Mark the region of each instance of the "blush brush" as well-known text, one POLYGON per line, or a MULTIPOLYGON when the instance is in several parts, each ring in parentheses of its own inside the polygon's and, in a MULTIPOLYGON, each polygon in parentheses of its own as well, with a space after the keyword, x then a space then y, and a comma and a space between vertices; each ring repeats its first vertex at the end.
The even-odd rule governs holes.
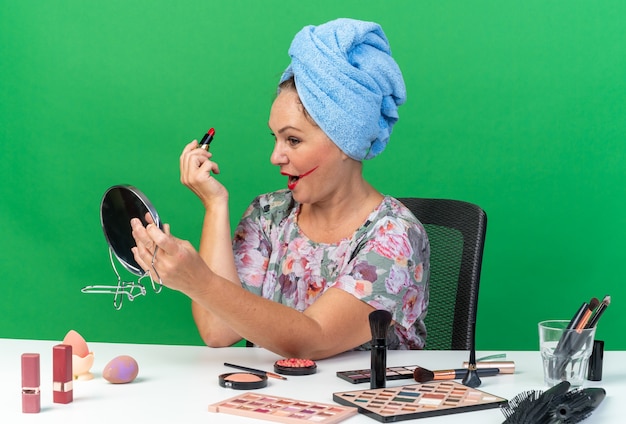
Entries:
POLYGON ((386 376, 387 332, 392 319, 391 313, 385 310, 375 310, 369 314, 369 322, 372 335, 371 348, 371 369, 370 388, 384 388, 386 385, 386 376))
MULTIPOLYGON (((420 367, 414 368, 413 375, 414 379, 419 383, 424 383, 439 380, 448 380, 461 379, 466 375, 467 371, 465 368, 459 369, 437 370, 433 371, 420 367)), ((499 374, 500 370, 499 368, 476 368, 476 373, 481 377, 493 376, 499 374)))
POLYGON ((471 346, 470 355, 468 362, 468 366, 465 375, 462 380, 462 384, 469 387, 473 388, 477 388, 481 385, 481 381, 477 371, 475 341, 476 321, 475 316, 472 322, 471 346))

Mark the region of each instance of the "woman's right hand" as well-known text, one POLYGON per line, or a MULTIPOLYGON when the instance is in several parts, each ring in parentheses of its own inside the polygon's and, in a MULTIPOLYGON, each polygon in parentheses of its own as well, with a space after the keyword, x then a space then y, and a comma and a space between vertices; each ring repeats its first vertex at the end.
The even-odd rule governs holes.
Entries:
POLYGON ((184 147, 180 157, 180 168, 181 182, 197 195, 206 208, 212 202, 218 199, 227 199, 228 193, 225 187, 211 175, 220 173, 218 164, 212 161, 212 153, 203 149, 197 148, 197 141, 194 140, 184 147))

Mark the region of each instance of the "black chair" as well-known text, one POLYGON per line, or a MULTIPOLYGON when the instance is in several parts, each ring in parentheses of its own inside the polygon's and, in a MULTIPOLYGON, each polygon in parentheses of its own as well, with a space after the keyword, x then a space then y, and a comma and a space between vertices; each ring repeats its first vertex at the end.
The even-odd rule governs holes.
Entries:
POLYGON ((420 221, 424 226, 428 235, 431 248, 429 289, 430 293, 428 311, 425 321, 427 331, 426 350, 470 350, 473 345, 478 302, 478 295, 487 221, 486 213, 477 205, 459 200, 416 198, 398 198, 420 221))

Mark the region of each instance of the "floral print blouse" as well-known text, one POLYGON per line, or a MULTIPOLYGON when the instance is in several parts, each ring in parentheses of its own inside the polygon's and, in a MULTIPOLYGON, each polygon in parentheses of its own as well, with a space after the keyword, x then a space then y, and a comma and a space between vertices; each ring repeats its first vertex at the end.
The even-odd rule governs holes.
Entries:
MULTIPOLYGON (((299 205, 293 199, 290 190, 281 190, 259 196, 249 206, 236 229, 233 243, 236 265, 244 288, 256 294, 302 311, 309 306, 330 287, 342 289, 375 308, 391 311, 395 323, 388 333, 388 349, 424 349, 426 330, 423 320, 427 312, 430 250, 426 232, 421 224, 404 205, 388 195, 352 236, 332 244, 314 242, 299 230, 297 219, 299 205)), ((368 342, 356 349, 369 349, 368 342)))

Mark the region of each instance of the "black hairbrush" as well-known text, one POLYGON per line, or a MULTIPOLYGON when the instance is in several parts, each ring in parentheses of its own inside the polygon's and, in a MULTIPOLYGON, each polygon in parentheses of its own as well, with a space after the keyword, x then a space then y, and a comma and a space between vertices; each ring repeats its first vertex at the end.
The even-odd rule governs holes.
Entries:
POLYGON ((544 392, 538 391, 529 391, 520 393, 501 408, 506 419, 503 424, 573 424, 581 422, 589 416, 605 398, 606 392, 601 388, 585 388, 568 391, 571 383, 564 381, 544 392))
POLYGON ((552 411, 553 422, 557 423, 570 424, 579 423, 588 417, 605 398, 607 392, 602 388, 585 388, 571 391, 565 394, 559 399, 558 403, 553 402, 554 407, 552 411))
POLYGON ((520 393, 501 407, 501 410, 506 418, 503 424, 549 424, 552 422, 550 417, 551 407, 551 403, 554 399, 564 395, 570 389, 570 382, 563 381, 544 392, 539 390, 527 391, 520 393))

